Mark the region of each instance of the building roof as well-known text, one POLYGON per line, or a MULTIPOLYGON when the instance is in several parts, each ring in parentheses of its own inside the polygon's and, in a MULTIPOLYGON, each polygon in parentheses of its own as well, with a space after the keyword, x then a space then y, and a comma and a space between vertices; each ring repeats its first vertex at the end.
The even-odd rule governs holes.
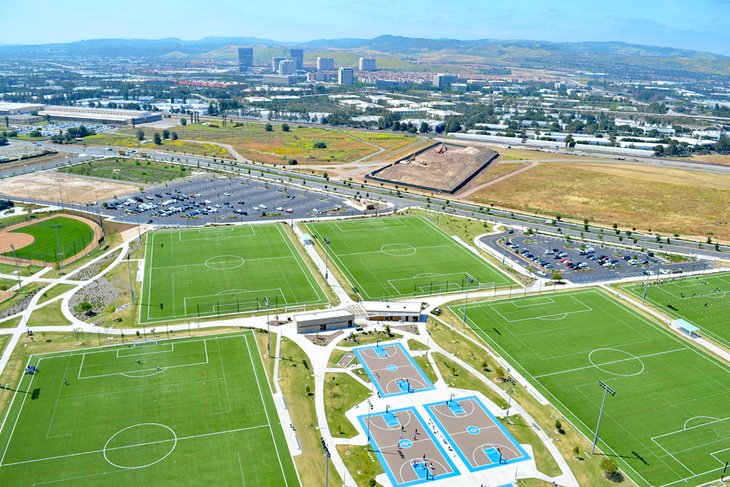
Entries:
POLYGON ((399 302, 377 301, 361 301, 361 305, 367 314, 372 315, 401 315, 405 314, 410 315, 420 315, 421 311, 421 302, 399 302))
POLYGON ((681 328, 691 333, 697 332, 701 329, 698 326, 694 325, 683 319, 678 319, 673 321, 673 322, 676 326, 681 328))
POLYGON ((319 311, 310 313, 302 314, 295 316, 295 320, 298 322, 302 322, 309 321, 325 319, 354 319, 354 314, 345 310, 326 310, 324 311, 319 311))

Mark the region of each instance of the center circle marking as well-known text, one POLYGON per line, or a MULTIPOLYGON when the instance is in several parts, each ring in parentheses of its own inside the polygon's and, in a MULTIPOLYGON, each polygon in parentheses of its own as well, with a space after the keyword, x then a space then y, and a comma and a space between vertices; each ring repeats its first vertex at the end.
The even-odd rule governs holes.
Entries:
MULTIPOLYGON (((169 456, 173 452, 176 447, 178 440, 176 433, 169 427, 163 424, 157 423, 141 423, 126 427, 116 432, 108 439, 103 448, 102 451, 104 458, 110 465, 122 469, 130 470, 144 468, 157 464, 169 456), (169 451, 156 460, 152 462, 142 465, 134 465, 130 466, 126 465, 120 465, 110 460, 107 454, 110 444, 114 438, 128 430, 141 427, 147 427, 149 426, 158 427, 168 430, 172 435, 172 439, 166 441, 172 441, 172 445, 169 451)), ((142 443, 136 446, 145 446, 152 443, 142 443)), ((130 445, 129 449, 135 445, 130 445)), ((114 450, 114 447, 109 450, 114 450)))
POLYGON ((479 428, 475 426, 468 426, 466 429, 467 432, 472 435, 476 435, 480 433, 480 428, 479 428))
POLYGON ((645 365, 640 358, 626 351, 614 348, 598 348, 590 352, 588 358, 590 363, 599 370, 612 375, 624 377, 630 377, 640 375, 645 369, 645 365), (631 364, 633 368, 638 370, 631 372, 617 372, 610 369, 612 365, 626 364, 627 363, 631 364), (599 360, 601 354, 607 354, 610 360, 599 360), (633 365, 638 362, 638 366, 633 365))
POLYGON ((396 243, 394 244, 386 244, 381 247, 381 252, 387 255, 399 257, 404 257, 413 255, 417 252, 415 248, 407 244, 396 243))
POLYGON ((391 371, 389 372, 394 372, 398 370, 398 366, 397 366, 393 364, 390 364, 386 366, 386 370, 391 371))
POLYGON ((411 448, 413 445, 412 441, 407 439, 401 439, 398 444, 400 448, 407 449, 407 448, 411 448))
POLYGON ((245 261, 242 257, 234 255, 219 255, 207 259, 204 264, 204 265, 210 269, 217 270, 229 270, 234 269, 243 265, 245 261))

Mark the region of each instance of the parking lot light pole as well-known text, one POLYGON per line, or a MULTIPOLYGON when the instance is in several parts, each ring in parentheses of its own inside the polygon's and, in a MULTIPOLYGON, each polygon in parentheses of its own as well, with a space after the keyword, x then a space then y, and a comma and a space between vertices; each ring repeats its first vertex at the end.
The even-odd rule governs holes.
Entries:
POLYGON ((469 289, 468 285, 475 282, 475 281, 471 276, 467 275, 465 275, 467 285, 466 286, 465 299, 464 303, 463 316, 463 325, 466 326, 467 313, 468 291, 469 289))
POLYGON ((330 241, 327 237, 323 237, 323 241, 325 242, 325 252, 326 256, 325 261, 325 279, 327 282, 328 276, 328 250, 330 242, 330 241))
POLYGON ((264 301, 266 308, 266 313, 267 335, 267 350, 269 358, 271 358, 270 343, 270 330, 269 309, 269 302, 268 297, 264 296, 264 301))
POLYGON ((599 436, 599 430, 603 412, 607 393, 609 393, 614 397, 617 391, 614 390, 604 382, 601 380, 599 380, 599 385, 604 389, 602 401, 600 409, 594 438, 592 448, 592 454, 595 454, 595 450, 599 436))

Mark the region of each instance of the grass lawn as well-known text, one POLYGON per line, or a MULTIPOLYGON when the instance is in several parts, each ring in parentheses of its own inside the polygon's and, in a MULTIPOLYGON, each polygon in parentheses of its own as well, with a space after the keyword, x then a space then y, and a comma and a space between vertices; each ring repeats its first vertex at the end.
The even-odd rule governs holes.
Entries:
MULTIPOLYGON (((676 318, 681 318, 701 328, 700 334, 730 348, 730 273, 724 273, 663 281, 652 283, 646 289, 646 300, 664 312, 676 318)), ((644 285, 626 286, 628 291, 640 298, 644 292, 644 285)))
POLYGON ((338 451, 346 466, 350 474, 356 482, 358 486, 379 486, 382 485, 378 483, 370 484, 377 476, 384 473, 383 467, 371 450, 369 446, 364 446, 345 444, 337 445, 338 451))
POLYGON ((66 319, 61 310, 61 301, 55 301, 33 311, 27 325, 30 328, 34 328, 40 326, 65 326, 72 325, 70 321, 66 319))
POLYGON ((469 307, 469 324, 561 411, 587 436, 592 437, 602 398, 598 381, 602 380, 617 391, 615 396, 608 398, 602 420, 599 446, 605 454, 613 456, 627 475, 639 485, 662 485, 687 482, 694 485, 716 479, 725 461, 730 461, 730 422, 727 405, 730 400, 730 368, 596 289, 476 304, 469 307))
POLYGON ((522 416, 518 415, 510 415, 510 421, 508 424, 504 419, 500 419, 501 423, 513 436, 519 444, 528 444, 532 447, 537 468, 540 472, 551 477, 557 476, 561 474, 560 468, 542 441, 531 427, 527 424, 522 416))
POLYGON ((317 245, 324 245, 324 238, 330 239, 329 258, 347 278, 352 287, 356 288, 363 299, 374 300, 414 297, 449 292, 458 292, 464 289, 490 289, 494 286, 503 286, 511 283, 510 279, 424 218, 420 217, 389 217, 384 218, 307 224, 310 231, 316 238, 317 245))
POLYGON ((17 275, 15 270, 19 271, 20 276, 26 277, 30 276, 34 274, 44 267, 32 265, 19 265, 17 270, 15 265, 3 263, 0 263, 0 273, 17 275))
POLYGON ((499 407, 506 408, 507 404, 501 397, 485 384, 480 381, 476 380, 474 376, 455 362, 451 360, 441 353, 435 352, 433 355, 434 360, 440 372, 446 383, 452 387, 477 391, 481 393, 499 407))
POLYGON ((241 155, 255 161, 276 164, 286 164, 291 159, 296 159, 299 164, 313 164, 350 162, 375 153, 379 150, 371 144, 391 150, 401 147, 413 142, 415 138, 398 134, 354 132, 308 127, 299 127, 291 123, 289 132, 282 131, 280 124, 274 124, 272 132, 265 131, 265 124, 249 122, 217 128, 202 124, 190 124, 174 128, 181 139, 229 144, 241 155), (324 142, 327 147, 319 149, 314 148, 315 142, 324 142))
POLYGON ((0 335, 0 354, 4 353, 5 348, 9 342, 11 338, 11 335, 0 335))
POLYGON ((582 221, 584 217, 603 224, 617 223, 620 227, 674 233, 687 236, 705 236, 711 234, 720 239, 730 239, 730 227, 727 223, 728 193, 730 189, 730 175, 652 167, 590 163, 579 164, 545 163, 474 193, 469 199, 477 202, 522 210, 562 216, 582 221))
POLYGON ((250 312, 265 313, 268 304, 272 316, 278 312, 322 305, 328 300, 280 224, 272 224, 154 232, 148 236, 145 264, 145 274, 141 299, 140 322, 146 323, 189 318, 209 317, 250 312))
POLYGON ((357 431, 345 415, 346 412, 370 396, 370 391, 347 373, 327 373, 325 376, 325 383, 324 398, 326 406, 327 421, 332 435, 339 438, 351 438, 357 435, 357 431))
MULTIPOLYGON (((28 234, 34 237, 34 241, 30 245, 17 249, 17 258, 28 259, 52 263, 59 261, 58 249, 60 245, 62 255, 64 259, 72 256, 83 250, 93 240, 94 232, 90 226, 82 221, 61 216, 57 216, 34 224, 13 230, 11 232, 28 234), (55 225, 60 225, 57 239, 55 225)), ((14 252, 9 252, 2 255, 14 256, 14 252)))
POLYGON ((432 383, 436 383, 438 381, 438 377, 433 369, 429 360, 426 355, 417 355, 412 357, 415 363, 419 366, 426 376, 432 383))
POLYGON ((0 434, 0 445, 3 451, 0 481, 6 485, 48 482, 82 485, 115 485, 179 483, 230 485, 245 482, 249 485, 300 485, 282 432, 255 342, 250 333, 231 335, 146 343, 138 345, 31 356, 30 362, 43 371, 35 375, 24 375, 0 434), (104 421, 88 421, 92 417, 101 414, 104 421))
POLYGON ((190 167, 181 165, 152 162, 148 160, 136 160, 124 158, 103 158, 105 159, 94 160, 61 169, 58 171, 65 173, 143 184, 156 184, 169 181, 190 175, 190 167))
POLYGON ((76 286, 69 284, 56 284, 44 293, 38 303, 41 304, 63 294, 68 291, 74 288, 76 286))
POLYGON ((151 151, 163 151, 194 155, 224 158, 231 157, 227 150, 217 145, 197 142, 178 140, 163 140, 163 144, 158 146, 150 142, 153 136, 154 131, 148 129, 145 131, 147 138, 147 143, 141 143, 134 135, 114 134, 99 134, 85 138, 80 143, 85 145, 110 146, 116 147, 137 148, 140 152, 151 151))

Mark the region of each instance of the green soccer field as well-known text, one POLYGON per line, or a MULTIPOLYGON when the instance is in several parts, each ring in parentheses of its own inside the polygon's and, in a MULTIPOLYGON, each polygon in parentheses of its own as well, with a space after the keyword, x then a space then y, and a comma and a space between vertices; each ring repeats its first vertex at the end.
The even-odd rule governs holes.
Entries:
MULTIPOLYGON (((30 234, 34 237, 33 243, 17 250, 17 257, 23 259, 31 259, 51 263, 59 262, 59 243, 62 250, 62 258, 65 259, 73 256, 82 251, 93 240, 94 230, 87 224, 78 220, 61 216, 57 216, 40 222, 13 230, 10 232, 30 234), (55 225, 61 225, 58 229, 58 239, 56 233, 55 225)), ((14 252, 8 252, 2 255, 14 256, 14 252)))
MULTIPOLYGON (((672 316, 684 319, 701 328, 700 334, 712 339, 730 348, 730 273, 706 275, 651 283, 646 289, 646 300, 664 312, 672 316)), ((644 291, 644 284, 627 287, 629 291, 638 297, 642 298, 644 291)))
MULTIPOLYGON (((471 305, 467 308, 469 325, 493 347, 592 440, 603 392, 598 382, 602 380, 616 391, 616 396, 608 396, 601 425, 599 447, 617 461, 625 473, 641 486, 697 485, 719 479, 725 461, 730 460, 730 368, 598 290, 591 289, 569 293, 560 293, 471 305)), ((452 310, 460 313, 461 305, 453 305, 452 310)))
POLYGON ((306 306, 315 306, 327 303, 327 298, 280 224, 270 224, 154 232, 148 236, 145 258, 145 272, 140 310, 140 322, 147 323, 196 317, 210 317, 257 311, 265 312, 267 299, 270 311, 302 309, 306 306))
POLYGON ((369 300, 411 297, 462 291, 466 288, 473 289, 489 289, 507 285, 513 282, 505 275, 422 217, 390 217, 386 218, 316 223, 306 225, 316 237, 319 245, 324 246, 324 237, 330 240, 329 257, 363 298, 369 300))
POLYGON ((253 333, 142 343, 131 345, 32 356, 28 362, 39 367, 36 375, 23 375, 0 431, 0 485, 116 486, 145 485, 200 485, 299 486, 299 481, 278 417, 253 333))

